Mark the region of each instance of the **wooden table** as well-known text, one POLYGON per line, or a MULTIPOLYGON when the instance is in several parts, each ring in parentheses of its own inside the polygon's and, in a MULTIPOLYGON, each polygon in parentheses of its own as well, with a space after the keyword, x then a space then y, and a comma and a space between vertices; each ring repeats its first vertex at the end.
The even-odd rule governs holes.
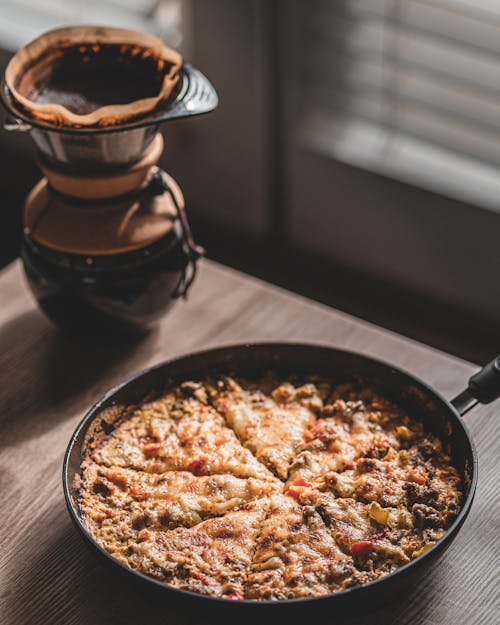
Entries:
MULTIPOLYGON (((186 622, 208 623, 205 614, 195 619, 173 613, 163 600, 147 598, 121 578, 117 579, 89 552, 70 521, 64 502, 61 483, 62 457, 70 435, 88 407, 113 384, 148 365, 193 350, 243 341, 285 339, 315 342, 344 347, 391 361, 433 384, 448 397, 454 396, 478 367, 218 265, 205 260, 188 302, 180 304, 166 317, 159 330, 143 340, 120 348, 69 338, 53 328, 39 312, 26 287, 18 262, 0 272, 0 576, 0 625, 128 625, 150 625, 186 622)), ((496 439, 499 404, 475 409, 466 419, 477 444, 480 462, 479 486, 472 511, 451 549, 426 578, 394 603, 373 613, 369 619, 353 619, 352 624, 491 625, 499 620, 495 611, 495 560, 498 507, 495 503, 498 449, 496 439)), ((325 622, 336 622, 331 613, 325 622)))

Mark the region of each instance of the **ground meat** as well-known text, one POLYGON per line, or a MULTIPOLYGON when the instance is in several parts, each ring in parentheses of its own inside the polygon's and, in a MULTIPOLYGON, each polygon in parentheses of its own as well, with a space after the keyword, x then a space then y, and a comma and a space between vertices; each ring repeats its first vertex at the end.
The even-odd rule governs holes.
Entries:
POLYGON ((442 524, 442 520, 437 510, 429 506, 422 504, 414 504, 412 508, 412 514, 415 527, 420 529, 429 528, 439 528, 442 524))

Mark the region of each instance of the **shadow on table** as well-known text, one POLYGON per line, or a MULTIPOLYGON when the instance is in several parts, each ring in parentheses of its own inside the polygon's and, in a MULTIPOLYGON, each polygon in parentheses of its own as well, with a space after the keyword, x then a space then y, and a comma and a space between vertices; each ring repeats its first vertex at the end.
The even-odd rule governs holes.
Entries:
MULTIPOLYGON (((170 625, 184 624, 210 625, 230 623, 260 625, 283 622, 289 625, 296 623, 320 622, 326 625, 388 625, 405 624, 420 625, 435 621, 429 613, 425 599, 418 587, 414 587, 387 605, 377 608, 365 605, 363 615, 339 614, 333 602, 317 609, 294 607, 285 617, 271 608, 247 613, 229 603, 225 611, 212 611, 207 603, 194 602, 191 606, 191 600, 173 601, 169 595, 157 590, 152 591, 136 580, 118 572, 96 557, 84 543, 72 525, 62 502, 48 511, 47 527, 51 528, 50 535, 38 536, 37 521, 25 528, 25 540, 17 555, 22 561, 11 562, 12 576, 7 572, 3 586, 3 622, 19 625, 170 625)), ((424 582, 439 587, 439 565, 424 582)))
POLYGON ((22 563, 12 563, 12 571, 15 575, 5 577, 2 591, 4 595, 2 622, 20 625, 63 625, 76 623, 84 625, 123 625, 127 623, 157 625, 172 621, 167 605, 155 605, 153 597, 140 596, 125 576, 116 576, 100 563, 85 545, 70 522, 66 512, 61 505, 50 512, 52 518, 48 526, 55 528, 49 536, 36 536, 36 522, 26 529, 27 538, 24 549, 17 552, 18 557, 22 557, 22 563))
MULTIPOLYGON (((0 393, 0 420, 12 422, 12 427, 4 428, 7 438, 21 427, 24 437, 39 436, 41 432, 53 427, 64 418, 73 415, 64 411, 66 402, 70 410, 70 400, 81 399, 82 408, 90 405, 108 388, 134 372, 136 363, 140 362, 151 347, 155 336, 153 332, 139 339, 114 339, 104 336, 93 338, 72 336, 64 333, 53 326, 37 311, 30 311, 10 321, 0 328, 0 368, 3 373, 3 387, 0 393)), ((3 438, 2 443, 9 442, 3 438)))

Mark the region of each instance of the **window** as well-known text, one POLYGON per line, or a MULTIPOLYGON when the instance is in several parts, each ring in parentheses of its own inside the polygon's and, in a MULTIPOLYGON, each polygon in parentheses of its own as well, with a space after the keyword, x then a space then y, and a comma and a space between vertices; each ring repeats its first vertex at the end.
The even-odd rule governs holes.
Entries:
POLYGON ((341 161, 418 185, 467 202, 499 210, 500 184, 500 3, 496 0, 315 0, 300 3, 303 40, 299 42, 301 71, 304 86, 299 95, 300 120, 298 141, 305 148, 329 155, 341 161))
POLYGON ((50 29, 67 25, 81 24, 100 24, 146 31, 161 37, 168 45, 185 50, 187 37, 185 25, 187 13, 189 9, 189 0, 0 0, 0 48, 13 51, 45 31, 50 29))

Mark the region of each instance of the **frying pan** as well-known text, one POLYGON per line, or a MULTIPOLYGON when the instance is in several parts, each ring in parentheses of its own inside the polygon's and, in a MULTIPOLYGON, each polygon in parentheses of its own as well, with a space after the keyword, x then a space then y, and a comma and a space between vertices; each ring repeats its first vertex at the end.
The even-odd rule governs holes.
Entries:
POLYGON ((140 583, 156 588, 168 599, 186 600, 204 609, 210 605, 225 610, 262 610, 266 608, 295 610, 303 604, 309 609, 315 605, 335 610, 334 614, 362 605, 371 605, 394 598, 409 584, 428 570, 451 544, 470 511, 477 483, 477 456, 473 441, 461 416, 478 403, 489 403, 500 396, 500 356, 472 376, 463 392, 450 401, 419 379, 389 364, 355 353, 312 344, 260 343, 225 347, 197 353, 165 362, 141 372, 112 389, 89 410, 72 436, 65 455, 63 469, 63 487, 70 516, 88 544, 116 570, 120 570, 140 583), (90 443, 113 430, 113 422, 103 416, 106 410, 113 407, 113 414, 119 419, 120 407, 139 403, 153 391, 160 393, 168 381, 178 382, 217 372, 232 372, 249 376, 262 374, 270 368, 286 375, 290 373, 319 374, 339 382, 347 381, 354 375, 364 376, 368 383, 403 405, 410 415, 423 422, 424 426, 441 438, 461 477, 465 492, 460 513, 443 537, 425 553, 392 573, 364 585, 320 597, 277 601, 230 601, 172 588, 119 563, 97 544, 81 522, 74 482, 90 443))

